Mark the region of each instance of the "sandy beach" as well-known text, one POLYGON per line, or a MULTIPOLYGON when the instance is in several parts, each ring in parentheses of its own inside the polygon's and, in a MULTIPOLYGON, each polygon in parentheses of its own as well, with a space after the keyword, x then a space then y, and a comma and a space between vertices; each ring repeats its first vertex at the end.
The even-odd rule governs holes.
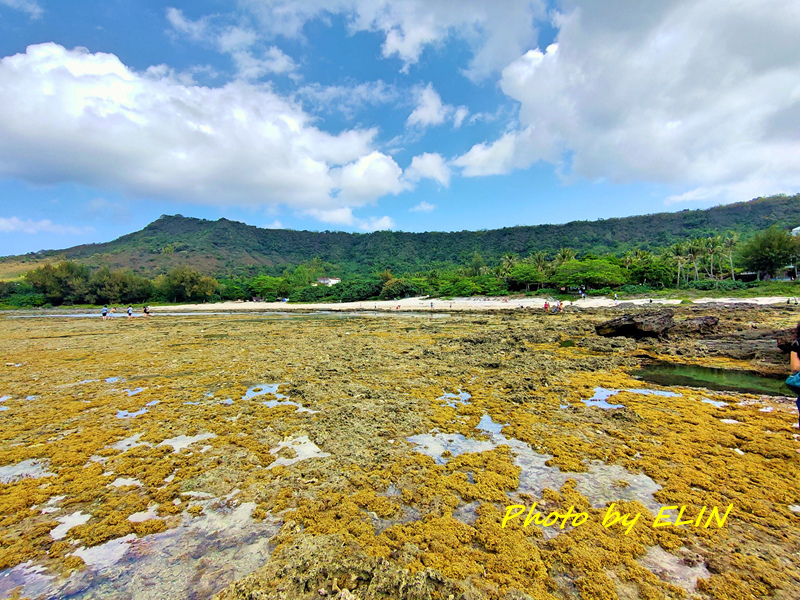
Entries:
MULTIPOLYGON (((347 312, 363 310, 376 311, 461 311, 539 309, 543 309, 546 300, 539 297, 510 298, 496 297, 457 297, 450 300, 432 299, 428 297, 414 297, 391 301, 370 301, 343 303, 307 303, 299 304, 284 302, 225 302, 194 304, 184 304, 165 307, 158 307, 153 310, 186 311, 341 311, 347 312)), ((611 297, 590 297, 583 300, 569 301, 565 302, 565 307, 588 308, 608 308, 622 304, 631 305, 680 305, 681 299, 645 298, 615 301, 611 297)), ((696 304, 755 304, 760 305, 783 304, 787 302, 787 297, 755 297, 753 298, 699 298, 692 301, 696 304)))

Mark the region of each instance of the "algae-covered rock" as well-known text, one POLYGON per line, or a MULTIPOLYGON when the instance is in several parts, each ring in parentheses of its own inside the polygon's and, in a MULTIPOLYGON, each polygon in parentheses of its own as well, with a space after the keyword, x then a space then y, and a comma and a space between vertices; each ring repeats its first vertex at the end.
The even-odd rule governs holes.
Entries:
POLYGON ((431 600, 443 598, 466 599, 465 588, 429 568, 415 573, 397 567, 385 559, 369 556, 357 543, 337 535, 305 535, 278 548, 264 568, 227 588, 217 596, 218 600, 282 600, 286 599, 309 600, 324 597, 339 597, 346 590, 346 597, 375 600, 431 600))

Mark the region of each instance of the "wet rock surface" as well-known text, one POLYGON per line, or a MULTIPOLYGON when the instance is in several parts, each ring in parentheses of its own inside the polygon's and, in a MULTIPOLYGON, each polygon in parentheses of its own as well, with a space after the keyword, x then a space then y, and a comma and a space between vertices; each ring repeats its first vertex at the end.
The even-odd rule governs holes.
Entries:
POLYGON ((132 322, 14 320, 0 317, 0 362, 21 365, 0 370, 0 394, 7 409, 0 414, 0 467, 46 463, 49 477, 14 478, 0 488, 0 592, 5 598, 18 583, 29 597, 96 597, 109 581, 135 598, 446 598, 492 599, 615 598, 796 598, 800 593, 800 516, 798 443, 795 405, 750 396, 681 388, 668 395, 652 394, 628 374, 644 356, 732 369, 786 369, 786 360, 768 334, 795 325, 798 314, 770 309, 689 309, 671 313, 673 325, 700 317, 718 317, 717 331, 663 339, 598 336, 594 327, 619 313, 611 309, 563 314, 462 315, 449 318, 329 318, 314 316, 281 321, 249 315, 187 317, 132 322), (581 527, 500 526, 507 504, 534 504, 544 513, 576 507, 590 516, 581 527), (655 506, 686 506, 686 514, 731 503, 735 506, 726 528, 652 527, 655 506), (413 442, 419 435, 460 442, 466 451, 428 456, 413 442), (619 510, 644 515, 631 531, 601 525, 609 501, 619 510), (79 548, 125 551, 121 562, 103 568, 95 554, 79 548), (598 388, 614 391, 611 410, 589 402, 598 388), (170 539, 169 560, 147 562, 148 552, 170 539), (753 359, 735 358, 744 342, 763 345, 753 359), (688 556, 693 563, 689 577, 678 567, 688 556), (117 418, 118 411, 138 412, 136 418, 117 418))

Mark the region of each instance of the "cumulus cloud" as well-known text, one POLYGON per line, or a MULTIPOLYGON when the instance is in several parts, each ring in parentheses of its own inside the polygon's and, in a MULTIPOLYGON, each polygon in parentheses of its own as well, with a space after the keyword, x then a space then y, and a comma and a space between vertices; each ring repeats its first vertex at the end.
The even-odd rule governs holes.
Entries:
POLYGON ((0 0, 0 5, 2 5, 28 13, 32 18, 37 19, 41 17, 44 11, 43 10, 36 0, 0 0))
POLYGON ((341 207, 343 208, 321 209, 309 209, 301 213, 312 217, 321 222, 326 223, 342 225, 353 225, 355 222, 355 218, 350 207, 341 207))
POLYGON ((424 178, 431 179, 438 182, 441 186, 448 187, 450 180, 450 170, 442 156, 437 153, 423 153, 423 154, 413 157, 410 165, 406 170, 404 175, 407 180, 411 182, 416 182, 424 178))
POLYGON ((418 89, 416 93, 417 99, 417 106, 407 119, 407 125, 425 127, 432 125, 440 125, 445 121, 452 110, 451 106, 443 104, 441 98, 430 83, 426 87, 418 89))
POLYGON ((373 149, 375 130, 349 129, 335 135, 319 130, 300 106, 264 87, 237 80, 217 89, 187 84, 173 78, 167 69, 151 69, 144 73, 134 72, 112 54, 91 53, 81 47, 70 51, 54 43, 30 46, 25 53, 0 59, 0 176, 13 177, 38 184, 70 182, 120 191, 133 196, 173 199, 218 206, 227 205, 267 207, 283 204, 295 210, 340 211, 372 202, 382 195, 399 193, 409 185, 401 179, 402 171, 392 158, 373 149))
POLYGON ((325 210, 314 209, 303 211, 303 215, 311 216, 320 222, 351 227, 356 227, 364 231, 373 231, 394 228, 394 222, 389 216, 377 217, 370 217, 365 219, 361 219, 354 216, 351 208, 347 207, 325 210))
POLYGON ((392 158, 380 152, 374 151, 368 155, 364 156, 353 162, 342 167, 340 177, 341 198, 346 200, 367 201, 388 194, 396 195, 408 187, 401 179, 402 171, 392 158))
POLYGON ((500 69, 535 44, 537 37, 535 21, 547 15, 544 0, 506 0, 489 4, 483 0, 459 0, 456 10, 451 0, 240 0, 240 5, 249 9, 259 20, 264 31, 271 35, 300 37, 304 25, 310 20, 334 14, 346 15, 350 31, 372 31, 381 33, 384 38, 382 52, 384 57, 396 57, 401 60, 405 71, 418 61, 425 48, 455 36, 467 42, 472 48, 473 55, 464 72, 470 78, 481 79, 500 69))
POLYGON ((424 201, 423 201, 418 204, 410 209, 408 210, 411 212, 429 212, 433 211, 437 206, 424 201))
POLYGON ((557 43, 543 51, 529 50, 502 70, 501 89, 520 103, 519 126, 492 143, 479 144, 453 162, 468 176, 504 173, 542 160, 560 165, 573 176, 617 182, 650 181, 669 185, 678 191, 671 200, 740 200, 767 193, 798 191, 800 182, 800 46, 794 41, 800 26, 800 5, 774 0, 752 3, 717 0, 651 1, 627 5, 624 11, 617 4, 575 0, 554 20, 559 29, 557 43))
POLYGON ((418 86, 414 92, 416 99, 416 106, 405 122, 407 126, 423 128, 443 124, 452 117, 455 128, 459 128, 469 113, 468 107, 462 106, 456 108, 451 105, 443 103, 440 96, 431 83, 424 87, 418 86))
POLYGON ((90 227, 81 227, 56 224, 47 219, 38 221, 20 219, 15 216, 10 218, 0 217, 0 232, 7 233, 21 233, 30 234, 49 233, 61 235, 78 235, 92 232, 94 229, 90 227))
POLYGON ((371 217, 362 221, 359 225, 359 229, 369 232, 391 229, 393 228, 395 224, 393 219, 388 216, 384 216, 379 218, 371 217))

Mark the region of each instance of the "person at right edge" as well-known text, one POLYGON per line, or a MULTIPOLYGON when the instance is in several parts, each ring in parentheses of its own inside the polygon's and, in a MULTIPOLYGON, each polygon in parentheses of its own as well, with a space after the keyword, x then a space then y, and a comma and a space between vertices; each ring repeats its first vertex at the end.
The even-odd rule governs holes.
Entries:
POLYGON ((786 383, 798 396, 796 402, 798 409, 798 428, 800 428, 800 389, 794 381, 792 381, 800 372, 800 323, 798 323, 795 333, 797 337, 790 347, 790 369, 792 374, 786 383))

